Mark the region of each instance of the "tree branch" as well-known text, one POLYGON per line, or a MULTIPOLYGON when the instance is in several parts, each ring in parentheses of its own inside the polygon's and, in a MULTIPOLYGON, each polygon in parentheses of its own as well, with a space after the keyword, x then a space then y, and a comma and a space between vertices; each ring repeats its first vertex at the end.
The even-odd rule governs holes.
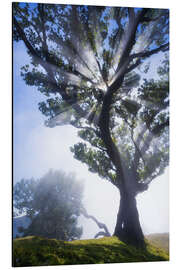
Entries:
POLYGON ((135 169, 137 169, 140 158, 142 157, 149 148, 150 146, 150 142, 152 141, 153 137, 152 133, 149 133, 147 137, 146 136, 146 140, 142 140, 144 141, 144 143, 141 149, 137 148, 140 150, 136 152, 134 158, 134 163, 135 169), (140 152, 141 154, 138 153, 140 152))
POLYGON ((141 64, 141 59, 139 59, 135 62, 137 63, 132 64, 128 69, 127 67, 125 74, 126 74, 130 72, 135 69, 135 68, 141 64))
MULTIPOLYGON (((109 128, 110 112, 111 106, 113 99, 113 94, 118 90, 122 83, 127 70, 127 68, 131 60, 129 56, 131 50, 133 46, 135 41, 135 37, 138 25, 140 21, 141 17, 145 15, 147 11, 147 9, 142 9, 136 17, 135 19, 133 15, 133 10, 129 10, 129 23, 128 36, 125 44, 123 50, 121 58, 119 64, 117 68, 117 75, 114 81, 108 89, 104 97, 102 108, 100 116, 99 125, 101 131, 101 135, 106 147, 107 151, 108 154, 117 170, 117 173, 119 177, 119 185, 121 185, 124 181, 124 176, 122 162, 120 154, 118 150, 111 137, 109 128)), ((132 65, 131 68, 133 68, 132 65)))
MULTIPOLYGON (((100 229, 104 229, 106 236, 111 236, 106 225, 105 224, 98 221, 94 216, 90 215, 88 215, 88 214, 84 207, 81 207, 80 213, 85 217, 89 219, 92 219, 97 225, 100 229)), ((96 234, 95 238, 98 237, 96 234)))
POLYGON ((155 16, 154 18, 146 16, 143 16, 140 21, 141 23, 146 22, 153 22, 159 20, 159 17, 160 19, 163 14, 163 10, 161 10, 159 15, 155 16))
POLYGON ((125 121, 129 127, 131 135, 131 139, 134 145, 136 150, 135 151, 135 156, 139 155, 140 159, 141 157, 142 159, 145 167, 146 164, 142 154, 139 148, 134 139, 134 132, 133 127, 131 127, 129 123, 125 118, 125 121))
POLYGON ((131 21, 132 23, 135 19, 135 15, 134 8, 128 8, 129 22, 131 21))
POLYGON ((27 39, 27 38, 24 32, 20 26, 18 22, 14 16, 13 21, 13 22, 19 35, 25 44, 27 48, 33 56, 34 56, 41 59, 38 60, 42 63, 40 64, 45 64, 42 62, 44 62, 41 58, 40 57, 37 50, 33 48, 33 47, 27 39))
POLYGON ((102 108, 99 119, 99 125, 101 133, 101 138, 103 141, 107 150, 107 153, 109 156, 116 169, 118 176, 117 180, 118 180, 116 187, 117 186, 121 186, 125 179, 124 176, 124 172, 121 157, 119 151, 117 147, 113 141, 111 136, 109 127, 110 117, 110 110, 112 102, 113 95, 109 88, 104 97, 103 102, 102 108))
POLYGON ((47 74, 49 79, 48 80, 52 86, 52 88, 55 92, 56 90, 68 104, 72 105, 73 109, 82 117, 85 117, 87 114, 87 112, 82 109, 79 105, 75 103, 72 104, 72 100, 70 96, 66 93, 65 88, 63 88, 59 86, 54 78, 54 77, 50 68, 48 62, 43 60, 36 49, 33 48, 33 47, 28 40, 24 32, 20 26, 18 22, 15 17, 13 18, 14 24, 18 33, 21 38, 32 56, 36 58, 41 66, 46 70, 47 74))
POLYGON ((130 57, 130 53, 133 47, 135 42, 136 32, 141 19, 145 14, 146 14, 147 10, 146 8, 140 11, 136 17, 135 18, 134 9, 129 9, 129 22, 128 31, 127 29, 128 36, 125 44, 123 50, 116 72, 117 73, 116 78, 110 87, 111 91, 116 92, 121 85, 123 81, 124 77, 126 73, 132 70, 138 65, 141 63, 139 62, 137 62, 135 66, 133 64, 131 67, 127 72, 127 68, 130 62, 133 58, 130 57))
MULTIPOLYGON (((48 51, 48 49, 47 40, 45 28, 44 15, 44 4, 38 4, 38 9, 40 16, 42 24, 41 23, 42 28, 43 38, 42 45, 43 43, 43 49, 45 56, 46 62, 48 62, 50 63, 59 69, 59 66, 56 64, 60 61, 59 60, 55 55, 53 56, 54 60, 53 62, 52 56, 51 58, 48 51)), ((84 75, 83 74, 72 67, 71 67, 73 70, 73 74, 74 74, 78 76, 80 75, 82 79, 83 79, 92 83, 93 84, 94 84, 93 81, 84 75)), ((72 44, 71 44, 75 53, 79 57, 81 61, 83 61, 83 64, 87 66, 87 65, 83 60, 79 54, 72 44)))
POLYGON ((107 237, 112 236, 108 234, 108 233, 100 231, 100 232, 97 233, 94 237, 94 238, 98 238, 100 236, 105 236, 107 237))
POLYGON ((99 71, 101 75, 102 79, 108 89, 108 85, 107 82, 104 78, 102 70, 99 62, 97 58, 95 57, 97 65, 98 65, 99 71))
POLYGON ((150 51, 147 51, 134 54, 130 55, 130 59, 132 60, 132 59, 140 57, 142 58, 149 57, 154 54, 158 53, 160 51, 168 50, 169 48, 169 43, 165 43, 167 44, 162 45, 159 47, 150 51))
MULTIPOLYGON (((38 9, 40 17, 42 24, 41 24, 43 36, 43 40, 42 43, 43 45, 46 58, 47 58, 48 55, 48 51, 47 40, 45 29, 44 14, 44 4, 38 4, 38 9)), ((45 59, 47 60, 49 59, 45 59)))
POLYGON ((157 16, 153 18, 147 17, 144 16, 144 17, 139 21, 143 23, 144 22, 148 22, 157 21, 160 17, 161 16, 157 16))
POLYGON ((126 37, 126 40, 121 57, 116 72, 118 72, 123 65, 127 58, 129 58, 129 55, 131 51, 133 46, 134 46, 136 33, 138 26, 142 17, 146 14, 147 10, 148 9, 143 8, 135 18, 134 10, 133 8, 129 8, 129 23, 127 31, 128 35, 128 37, 126 37))

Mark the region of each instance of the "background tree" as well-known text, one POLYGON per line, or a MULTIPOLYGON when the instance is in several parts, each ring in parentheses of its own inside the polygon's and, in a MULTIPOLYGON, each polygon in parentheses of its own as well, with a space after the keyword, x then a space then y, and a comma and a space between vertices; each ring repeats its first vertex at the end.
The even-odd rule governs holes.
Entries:
MULTIPOLYGON (((138 68, 142 68, 146 63, 146 59, 159 52, 168 51, 169 12, 165 9, 160 9, 80 6, 39 4, 15 4, 13 6, 13 36, 15 41, 23 41, 31 58, 31 63, 22 68, 22 76, 28 85, 35 85, 48 99, 44 102, 39 103, 39 108, 42 113, 47 116, 46 126, 50 127, 70 123, 80 130, 78 135, 87 142, 77 144, 71 149, 75 158, 87 164, 91 172, 98 173, 100 177, 106 179, 116 186, 120 192, 120 205, 114 234, 122 240, 137 246, 144 246, 144 239, 140 224, 136 203, 137 194, 147 189, 150 182, 163 172, 168 163, 168 120, 167 111, 168 81, 150 82, 146 81, 137 89, 140 79, 138 68)), ((149 69, 146 64, 145 71, 149 69)))
POLYGON ((82 234, 82 228, 77 225, 80 214, 80 210, 82 206, 82 194, 83 188, 82 183, 77 181, 74 175, 67 175, 60 171, 50 171, 39 180, 30 179, 26 180, 23 179, 19 182, 17 182, 13 189, 13 197, 14 207, 18 214, 24 214, 31 219, 30 225, 26 228, 20 228, 20 232, 25 236, 30 235, 35 235, 50 238, 54 238, 64 240, 70 240, 79 239, 82 234))

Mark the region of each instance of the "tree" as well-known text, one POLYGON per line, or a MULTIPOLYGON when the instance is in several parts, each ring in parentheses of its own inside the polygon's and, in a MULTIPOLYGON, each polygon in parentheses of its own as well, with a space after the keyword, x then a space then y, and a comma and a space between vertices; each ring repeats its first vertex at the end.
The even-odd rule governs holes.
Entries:
POLYGON ((76 180, 74 175, 67 175, 60 171, 50 171, 40 179, 36 180, 32 179, 27 180, 23 179, 19 182, 16 183, 13 189, 13 195, 14 209, 20 214, 24 214, 30 218, 30 225, 26 228, 19 228, 23 236, 31 235, 35 235, 50 238, 54 238, 64 240, 70 240, 79 239, 82 234, 82 228, 77 226, 78 217, 80 216, 80 210, 82 206, 82 194, 83 188, 82 184, 76 180))
POLYGON ((49 118, 45 124, 49 127, 70 123, 79 130, 79 136, 86 142, 77 144, 71 148, 75 158, 87 164, 91 172, 98 173, 100 177, 106 179, 116 186, 120 192, 120 203, 114 235, 126 242, 138 246, 144 246, 144 238, 139 221, 138 211, 136 205, 136 195, 148 188, 149 183, 163 172, 168 163, 168 115, 167 111, 168 81, 163 79, 158 82, 154 81, 146 81, 137 89, 140 79, 138 69, 143 69, 148 72, 147 59, 159 52, 168 51, 169 13, 167 9, 160 9, 81 6, 40 4, 21 4, 13 3, 13 36, 15 41, 23 41, 31 58, 31 63, 22 68, 22 75, 27 85, 35 85, 47 98, 46 102, 39 103, 39 110, 49 118))

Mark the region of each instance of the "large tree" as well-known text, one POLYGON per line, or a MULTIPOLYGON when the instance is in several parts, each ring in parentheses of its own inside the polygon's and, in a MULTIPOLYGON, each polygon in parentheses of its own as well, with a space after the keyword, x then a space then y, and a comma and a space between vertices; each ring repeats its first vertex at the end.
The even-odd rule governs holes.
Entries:
POLYGON ((82 228, 77 226, 78 218, 81 214, 82 202, 82 196, 83 186, 81 182, 78 182, 73 174, 67 175, 60 171, 53 171, 51 170, 41 178, 36 180, 32 179, 23 179, 19 182, 16 183, 13 189, 13 202, 14 210, 18 215, 23 214, 30 219, 29 226, 26 228, 20 228, 20 232, 25 236, 30 235, 34 235, 65 240, 70 240, 79 239, 82 234, 82 228))
MULTIPOLYGON (((144 81, 141 86, 137 88, 140 81, 140 70, 148 71, 147 59, 160 52, 168 51, 169 12, 165 9, 161 9, 106 7, 41 4, 23 4, 13 3, 13 36, 15 41, 23 41, 31 58, 31 62, 22 68, 22 76, 28 85, 35 85, 48 99, 44 102, 39 103, 39 108, 42 113, 47 116, 46 126, 50 127, 70 123, 79 129, 79 136, 86 141, 75 145, 72 149, 76 158, 88 165, 90 171, 109 181, 118 188, 120 195, 120 203, 115 230, 114 234, 122 240, 137 246, 144 246, 144 239, 140 224, 136 203, 136 195, 148 188, 149 183, 163 172, 168 163, 168 79, 162 76, 159 81, 144 81)), ((166 71, 160 70, 161 76, 166 71)))

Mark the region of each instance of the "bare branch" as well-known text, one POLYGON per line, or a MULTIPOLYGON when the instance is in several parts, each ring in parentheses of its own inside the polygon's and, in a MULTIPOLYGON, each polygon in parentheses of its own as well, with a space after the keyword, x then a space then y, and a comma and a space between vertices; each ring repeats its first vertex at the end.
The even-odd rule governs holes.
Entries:
POLYGON ((134 21, 135 19, 135 15, 134 8, 128 8, 129 21, 134 21))
POLYGON ((100 229, 104 229, 104 230, 106 234, 106 236, 111 236, 106 225, 105 224, 98 221, 94 216, 90 215, 89 216, 85 208, 83 207, 82 206, 80 211, 83 216, 89 219, 92 219, 97 225, 100 229))
MULTIPOLYGON (((117 90, 120 86, 122 83, 128 66, 130 62, 133 58, 132 58, 129 56, 132 49, 135 43, 136 32, 141 19, 146 13, 147 11, 146 7, 145 9, 142 9, 135 18, 133 13, 134 11, 133 9, 129 9, 129 25, 127 30, 128 36, 125 44, 123 50, 116 72, 117 72, 117 75, 115 80, 110 87, 113 92, 117 91, 117 90), (133 18, 130 17, 132 16, 133 18)), ((137 63, 138 65, 141 63, 137 63)), ((133 67, 132 65, 131 68, 133 67)))
POLYGON ((162 45, 159 47, 155 49, 148 51, 142 52, 135 54, 130 55, 130 59, 132 60, 132 59, 140 57, 142 58, 149 57, 154 54, 159 53, 157 52, 168 50, 169 48, 169 43, 165 43, 167 44, 162 45))
POLYGON ((108 90, 108 85, 106 80, 104 78, 102 70, 99 62, 97 58, 95 57, 99 70, 100 73, 103 81, 106 85, 106 86, 108 90))
POLYGON ((93 237, 96 238, 100 236, 106 236, 107 237, 112 236, 108 234, 108 233, 100 231, 101 232, 99 232, 93 237))
POLYGON ((142 59, 139 59, 127 69, 126 70, 125 74, 129 73, 130 72, 140 65, 142 63, 141 60, 142 59))

